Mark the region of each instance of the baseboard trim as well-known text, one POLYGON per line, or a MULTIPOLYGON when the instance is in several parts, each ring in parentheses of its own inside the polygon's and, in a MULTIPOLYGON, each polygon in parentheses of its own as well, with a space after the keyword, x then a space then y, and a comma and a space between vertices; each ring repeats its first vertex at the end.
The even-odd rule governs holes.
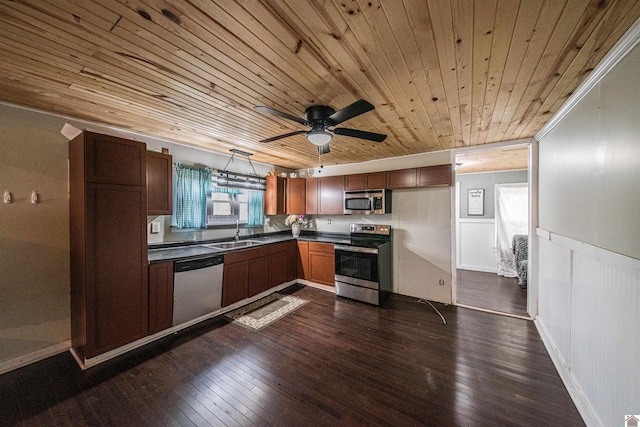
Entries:
POLYGON ((460 307, 493 314, 516 318, 524 320, 533 320, 531 316, 525 315, 521 315, 505 312, 489 309, 463 304, 456 304, 457 307, 460 307))
POLYGON ((335 288, 336 287, 327 285, 321 284, 303 279, 297 279, 297 283, 311 287, 312 287, 323 290, 328 292, 335 293, 335 288))
POLYGON ((604 426, 573 376, 570 368, 558 350, 551 336, 539 317, 533 321, 544 345, 557 371, 577 409, 586 425, 591 426, 604 426))
POLYGON ((63 342, 32 352, 16 357, 0 363, 0 375, 23 367, 28 365, 62 353, 69 350, 71 346, 71 340, 65 340, 63 342))
POLYGON ((87 369, 124 354, 130 351, 187 328, 201 322, 221 315, 258 300, 275 292, 279 291, 297 283, 296 279, 277 286, 247 299, 221 308, 215 311, 192 320, 138 340, 92 358, 82 360, 72 348, 71 351, 78 364, 83 370, 87 369))
POLYGON ((497 268, 488 267, 480 266, 476 266, 470 265, 462 264, 457 267, 458 269, 474 271, 492 273, 497 274, 497 268))

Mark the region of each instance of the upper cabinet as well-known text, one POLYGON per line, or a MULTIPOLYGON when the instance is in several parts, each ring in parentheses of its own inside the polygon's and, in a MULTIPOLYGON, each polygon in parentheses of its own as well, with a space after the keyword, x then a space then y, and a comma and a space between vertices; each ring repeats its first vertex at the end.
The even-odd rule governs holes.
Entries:
POLYGON ((308 178, 306 184, 306 214, 320 214, 341 215, 344 213, 343 206, 343 197, 345 186, 345 178, 342 174, 338 176, 334 176, 318 178, 308 178))
POLYGON ((172 215, 172 186, 172 156, 168 154, 147 151, 146 155, 147 161, 146 175, 147 183, 147 215, 172 215))
POLYGON ((318 178, 318 214, 325 214, 342 215, 344 212, 343 204, 344 184, 344 177, 343 175, 318 178))
POLYGON ((286 182, 286 214, 304 214, 306 209, 306 180, 303 178, 288 178, 286 182))
POLYGON ((452 184, 453 180, 453 170, 451 164, 444 164, 435 166, 423 167, 417 169, 417 186, 420 187, 443 186, 448 186, 452 184))
POLYGON ((391 189, 395 189, 416 188, 416 171, 415 167, 410 169, 406 169, 390 171, 387 172, 387 184, 386 188, 391 189))
POLYGON ((285 195, 286 187, 286 178, 277 176, 266 176, 266 188, 264 206, 266 216, 267 215, 286 214, 286 199, 285 195))
POLYGON ((306 181, 306 214, 318 214, 318 186, 319 178, 307 178, 306 181))
POLYGON ((267 176, 266 180, 265 205, 265 215, 288 214, 301 214, 305 213, 306 203, 306 180, 302 178, 287 178, 276 176, 267 176))
POLYGON ((377 172, 373 173, 345 175, 345 191, 356 190, 363 190, 382 189, 386 188, 386 172, 377 172))
POLYGON ((87 182, 95 183, 146 186, 146 146, 138 142, 89 132, 84 132, 85 147, 84 178, 87 182))

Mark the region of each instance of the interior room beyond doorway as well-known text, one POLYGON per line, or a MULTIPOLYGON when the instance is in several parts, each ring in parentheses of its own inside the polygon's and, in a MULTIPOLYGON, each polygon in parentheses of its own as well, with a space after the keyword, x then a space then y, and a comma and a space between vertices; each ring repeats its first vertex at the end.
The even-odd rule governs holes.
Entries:
POLYGON ((529 207, 528 202, 528 145, 517 145, 487 150, 469 151, 456 154, 456 258, 457 284, 454 299, 457 304, 502 313, 527 317, 527 279, 528 251, 527 244, 529 207))

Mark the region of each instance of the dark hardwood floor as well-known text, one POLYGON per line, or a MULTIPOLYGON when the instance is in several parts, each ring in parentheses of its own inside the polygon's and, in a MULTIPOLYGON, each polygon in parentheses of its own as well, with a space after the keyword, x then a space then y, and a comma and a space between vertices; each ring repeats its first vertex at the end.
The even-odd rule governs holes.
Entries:
POLYGON ((83 372, 66 353, 0 376, 0 425, 9 425, 213 425, 267 425, 302 426, 363 425, 398 426, 423 425, 440 426, 534 426, 584 425, 561 381, 532 322, 458 307, 435 304, 447 320, 446 325, 432 308, 412 298, 393 295, 383 309, 343 299, 322 290, 295 285, 286 290, 311 302, 258 332, 252 332, 219 317, 83 372))
POLYGON ((457 269, 457 303, 461 304, 513 314, 528 316, 527 311, 527 290, 519 287, 517 278, 509 278, 490 273, 457 269))

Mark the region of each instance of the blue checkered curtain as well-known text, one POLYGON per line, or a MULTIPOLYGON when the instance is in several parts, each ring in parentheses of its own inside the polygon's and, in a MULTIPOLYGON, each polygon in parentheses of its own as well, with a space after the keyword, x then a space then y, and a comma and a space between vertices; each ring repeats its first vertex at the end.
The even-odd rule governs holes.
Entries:
POLYGON ((211 169, 205 168, 189 167, 176 163, 174 170, 175 174, 174 185, 174 214, 172 220, 172 225, 181 228, 206 228, 206 200, 207 192, 211 191, 211 169))
POLYGON ((263 224, 263 211, 264 191, 250 191, 248 195, 248 217, 247 226, 258 226, 263 224))

